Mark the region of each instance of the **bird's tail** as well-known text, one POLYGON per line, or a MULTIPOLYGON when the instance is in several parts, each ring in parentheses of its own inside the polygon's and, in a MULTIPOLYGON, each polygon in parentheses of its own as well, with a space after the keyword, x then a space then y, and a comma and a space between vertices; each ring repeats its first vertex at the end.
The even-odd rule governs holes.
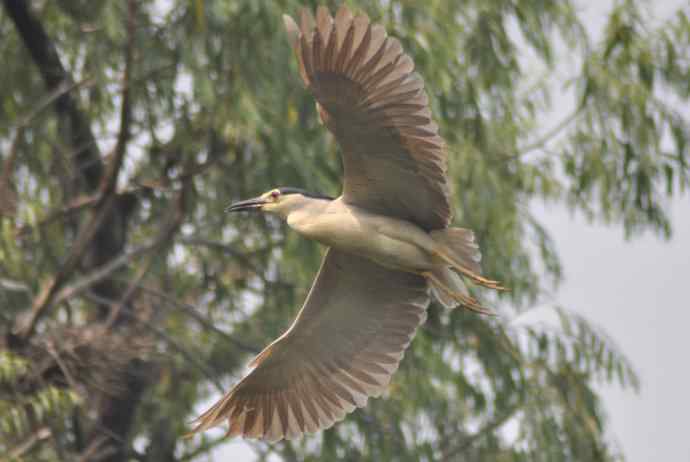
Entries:
POLYGON ((478 274, 482 271, 480 266, 481 258, 481 254, 478 246, 476 242, 474 232, 468 229, 460 228, 446 228, 432 231, 431 230, 430 235, 436 244, 438 253, 447 255, 444 259, 453 266, 456 264, 464 267, 468 270, 478 274))
POLYGON ((474 233, 470 230, 459 228, 449 228, 431 231, 430 235, 434 242, 434 247, 433 251, 440 264, 425 274, 435 298, 444 306, 448 308, 453 308, 460 305, 472 311, 484 314, 493 314, 490 310, 480 305, 478 301, 470 296, 461 276, 465 277, 480 285, 499 290, 503 289, 497 282, 482 277, 480 264, 481 254, 475 240, 474 233))
POLYGON ((435 245, 434 253, 456 273, 465 277, 477 284, 485 287, 500 290, 504 290, 497 281, 490 280, 481 276, 481 254, 478 246, 475 240, 474 232, 470 230, 461 228, 448 228, 431 231, 430 235, 434 241, 435 245))

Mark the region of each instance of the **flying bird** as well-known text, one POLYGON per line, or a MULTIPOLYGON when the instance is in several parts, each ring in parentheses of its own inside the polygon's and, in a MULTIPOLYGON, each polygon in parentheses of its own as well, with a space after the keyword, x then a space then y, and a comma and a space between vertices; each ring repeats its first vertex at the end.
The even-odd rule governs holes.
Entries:
POLYGON ((321 267, 302 309, 288 330, 264 349, 250 364, 251 371, 224 396, 197 419, 192 434, 229 421, 228 435, 269 440, 292 439, 330 427, 356 408, 365 406, 368 398, 379 396, 387 387, 417 329, 424 322, 431 295, 446 307, 461 306, 480 313, 489 313, 469 293, 462 278, 489 288, 502 289, 497 282, 480 276, 480 254, 472 230, 448 227, 451 214, 445 145, 432 118, 422 79, 397 39, 388 36, 383 26, 371 23, 366 15, 354 15, 342 6, 334 18, 323 5, 317 9, 316 21, 308 10, 301 11, 300 27, 288 16, 283 17, 303 82, 316 100, 320 118, 341 147, 344 170, 343 194, 336 199, 291 188, 276 188, 260 196, 230 205, 229 211, 258 211, 278 215, 297 233, 328 246, 321 267))

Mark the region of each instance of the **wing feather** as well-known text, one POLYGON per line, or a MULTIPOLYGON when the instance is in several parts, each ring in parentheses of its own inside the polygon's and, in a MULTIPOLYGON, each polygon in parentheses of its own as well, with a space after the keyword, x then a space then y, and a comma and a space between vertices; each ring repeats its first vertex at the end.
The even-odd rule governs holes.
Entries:
MULTIPOLYGON (((350 44, 346 39, 352 30, 352 14, 346 7, 341 6, 336 13, 335 22, 336 49, 335 53, 338 58, 335 64, 341 63, 339 58, 345 59, 349 52, 344 49, 343 45, 346 43, 350 44)), ((337 65, 332 69, 337 72, 339 69, 337 65)))
POLYGON ((369 397, 380 396, 389 384, 418 326, 424 322, 429 298, 426 282, 421 276, 385 269, 370 261, 330 249, 324 259, 320 272, 304 305, 290 329, 265 349, 253 362, 256 366, 238 384, 199 418, 194 433, 229 421, 228 434, 274 441, 285 438, 291 439, 329 427, 356 408, 365 406, 369 397))
POLYGON ((388 37, 382 25, 371 23, 365 15, 353 16, 347 8, 340 7, 334 21, 325 7, 318 7, 315 26, 310 13, 303 12, 299 40, 295 39, 296 26, 286 21, 289 36, 298 57, 300 72, 306 85, 317 101, 321 118, 341 146, 345 173, 343 199, 347 202, 375 212, 411 221, 428 230, 446 227, 450 219, 450 207, 446 148, 432 119, 422 78, 414 72, 414 64, 397 39, 388 37), (419 148, 425 145, 434 145, 433 149, 419 148))
POLYGON ((307 39, 305 35, 302 35, 300 39, 300 65, 304 68, 300 70, 302 75, 306 75, 305 82, 310 82, 311 76, 315 75, 314 74, 313 67, 313 57, 311 49, 311 44, 307 42, 307 39))
POLYGON ((314 27, 314 19, 312 15, 311 11, 305 8, 301 10, 300 17, 300 27, 302 35, 307 36, 313 31, 314 27))

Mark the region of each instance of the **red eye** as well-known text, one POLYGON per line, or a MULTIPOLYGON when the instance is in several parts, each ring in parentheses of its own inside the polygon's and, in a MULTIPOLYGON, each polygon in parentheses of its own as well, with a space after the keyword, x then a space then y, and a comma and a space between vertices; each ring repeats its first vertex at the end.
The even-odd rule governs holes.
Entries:
POLYGON ((271 196, 275 199, 279 197, 280 193, 279 191, 272 191, 271 196))

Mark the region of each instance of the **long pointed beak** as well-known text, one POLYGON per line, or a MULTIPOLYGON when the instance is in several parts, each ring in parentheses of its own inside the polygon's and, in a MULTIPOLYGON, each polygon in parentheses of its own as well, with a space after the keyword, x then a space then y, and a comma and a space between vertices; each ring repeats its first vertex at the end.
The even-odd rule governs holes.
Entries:
POLYGON ((226 212, 234 212, 250 210, 260 210, 262 205, 268 202, 260 197, 256 197, 258 198, 254 198, 238 202, 235 203, 226 208, 226 212))

